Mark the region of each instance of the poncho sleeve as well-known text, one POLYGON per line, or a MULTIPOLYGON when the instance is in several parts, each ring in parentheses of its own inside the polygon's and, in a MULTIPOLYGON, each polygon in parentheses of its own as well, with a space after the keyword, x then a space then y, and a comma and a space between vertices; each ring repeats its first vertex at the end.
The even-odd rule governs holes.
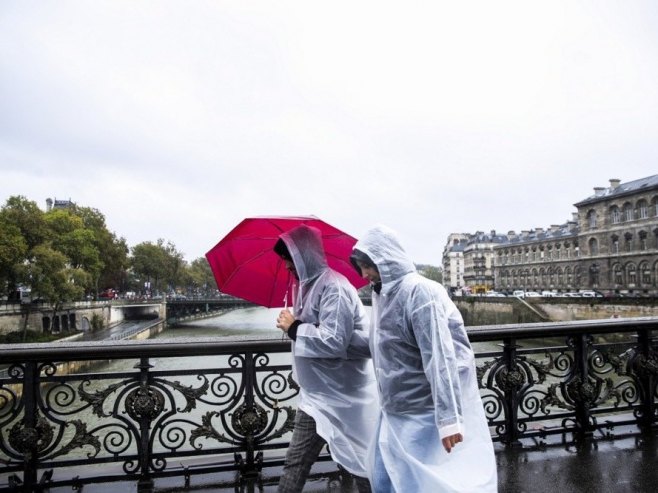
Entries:
POLYGON ((325 286, 318 299, 317 322, 309 323, 304 320, 302 314, 302 323, 297 330, 295 346, 295 355, 299 357, 320 358, 347 358, 348 349, 354 329, 354 311, 353 302, 339 284, 330 283, 325 286))
POLYGON ((426 285, 418 285, 410 299, 408 309, 411 328, 419 348, 426 377, 430 385, 435 411, 435 421, 441 438, 458 433, 463 433, 463 423, 462 400, 459 373, 459 368, 446 311, 439 297, 426 285))

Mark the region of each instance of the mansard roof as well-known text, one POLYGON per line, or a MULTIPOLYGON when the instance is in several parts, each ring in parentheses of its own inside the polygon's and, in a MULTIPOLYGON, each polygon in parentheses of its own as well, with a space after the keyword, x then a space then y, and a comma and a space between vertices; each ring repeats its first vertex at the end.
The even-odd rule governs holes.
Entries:
POLYGON ((583 200, 573 205, 579 207, 599 202, 613 199, 630 195, 647 190, 658 190, 658 174, 624 183, 620 183, 616 186, 611 186, 607 188, 595 188, 595 193, 583 200))
POLYGON ((538 242, 543 241, 559 240, 577 237, 579 233, 579 228, 577 224, 568 222, 557 226, 553 226, 549 229, 545 230, 541 229, 537 229, 530 231, 525 231, 518 235, 511 232, 507 236, 506 246, 538 242))
POLYGON ((465 242, 461 241, 456 244, 452 245, 449 250, 451 252, 463 252, 465 248, 465 242))
POLYGON ((467 243, 468 245, 484 243, 503 243, 507 241, 507 235, 496 234, 495 230, 490 233, 485 233, 478 231, 470 236, 467 243))

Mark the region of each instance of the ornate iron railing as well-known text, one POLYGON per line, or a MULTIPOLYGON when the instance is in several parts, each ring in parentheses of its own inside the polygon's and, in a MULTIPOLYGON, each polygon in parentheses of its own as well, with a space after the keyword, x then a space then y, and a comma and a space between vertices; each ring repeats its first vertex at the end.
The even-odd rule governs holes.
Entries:
MULTIPOLYGON (((264 467, 281 466, 293 422, 297 388, 291 377, 289 342, 278 340, 229 340, 225 338, 178 338, 165 340, 15 345, 0 346, 1 361, 9 366, 7 376, 0 378, 0 491, 38 491, 47 487, 68 485, 79 490, 85 483, 135 480, 142 491, 151 489, 155 478, 224 471, 256 474, 264 467)), ((494 440, 511 447, 566 440, 578 444, 599 438, 641 433, 657 425, 658 354, 653 334, 658 328, 658 317, 469 328, 469 335, 476 348, 481 393, 494 440)))

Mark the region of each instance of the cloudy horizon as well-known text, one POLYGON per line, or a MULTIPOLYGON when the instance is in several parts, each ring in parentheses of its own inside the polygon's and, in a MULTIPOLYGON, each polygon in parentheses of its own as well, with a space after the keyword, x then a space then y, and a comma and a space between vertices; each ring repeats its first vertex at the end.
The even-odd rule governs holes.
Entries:
POLYGON ((576 204, 613 179, 627 182, 656 174, 658 151, 658 6, 651 1, 455 2, 282 2, 71 0, 54 2, 7 0, 0 7, 0 203, 20 194, 45 209, 45 198, 68 200, 103 212, 109 229, 132 245, 161 238, 172 242, 188 261, 201 257, 243 218, 262 215, 315 215, 357 237, 377 223, 395 228, 416 263, 439 265, 448 234, 545 228, 570 220, 576 204))

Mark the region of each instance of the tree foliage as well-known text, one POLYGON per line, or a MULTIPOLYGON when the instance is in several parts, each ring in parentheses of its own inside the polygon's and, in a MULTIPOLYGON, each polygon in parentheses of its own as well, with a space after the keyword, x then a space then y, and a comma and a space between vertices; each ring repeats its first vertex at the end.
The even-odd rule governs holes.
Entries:
POLYGON ((48 302, 55 311, 65 302, 98 296, 101 290, 111 288, 123 292, 131 290, 143 295, 178 293, 197 296, 206 296, 216 293, 216 282, 206 258, 198 258, 189 264, 173 243, 161 238, 154 242, 145 241, 129 248, 126 240, 108 229, 104 215, 96 209, 70 204, 65 208, 58 207, 44 212, 34 202, 18 195, 9 198, 0 208, 0 296, 6 296, 22 287, 31 289, 32 298, 40 298, 48 302))
POLYGON ((107 229, 103 215, 97 210, 75 206, 64 209, 59 208, 44 212, 35 203, 20 196, 12 196, 0 209, 0 295, 7 295, 22 285, 32 289, 33 296, 46 298, 53 304, 80 299, 85 293, 96 295, 99 283, 106 279, 118 280, 125 279, 128 262, 128 249, 124 239, 119 239, 107 229))
POLYGON ((442 268, 431 265, 416 265, 417 268, 420 274, 429 279, 437 282, 442 283, 443 281, 443 272, 442 268))

